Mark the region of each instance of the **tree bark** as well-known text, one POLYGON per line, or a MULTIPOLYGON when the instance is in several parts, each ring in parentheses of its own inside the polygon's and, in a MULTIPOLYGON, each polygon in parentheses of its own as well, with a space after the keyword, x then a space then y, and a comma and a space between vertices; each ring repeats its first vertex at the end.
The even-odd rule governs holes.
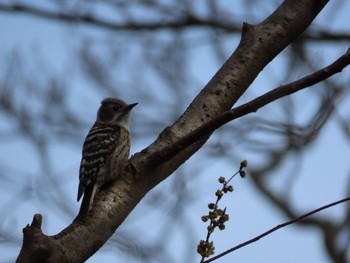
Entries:
POLYGON ((276 11, 258 25, 243 24, 241 41, 235 51, 205 87, 201 91, 178 120, 171 126, 165 129, 151 145, 131 158, 131 163, 120 178, 111 185, 97 194, 92 211, 85 218, 76 220, 59 233, 53 236, 47 236, 41 232, 41 215, 35 215, 32 224, 24 228, 23 245, 16 262, 84 262, 98 250, 111 236, 128 215, 145 195, 149 191, 159 183, 170 175, 205 143, 209 135, 199 138, 192 144, 184 149, 180 149, 176 154, 167 160, 160 158, 150 162, 149 156, 156 152, 162 154, 163 150, 205 123, 215 118, 232 107, 266 65, 303 32, 327 3, 327 0, 285 0, 276 10, 276 11))

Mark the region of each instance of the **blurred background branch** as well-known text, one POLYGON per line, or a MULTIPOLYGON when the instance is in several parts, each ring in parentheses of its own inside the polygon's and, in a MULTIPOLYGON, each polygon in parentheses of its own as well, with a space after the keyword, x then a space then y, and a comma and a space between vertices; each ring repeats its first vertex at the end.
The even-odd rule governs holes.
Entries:
MULTIPOLYGON (((257 23, 277 7, 279 1, 199 1, 123 0, 55 1, 40 0, 34 3, 29 1, 1 1, 0 6, 1 41, 0 84, 0 243, 5 256, 0 262, 12 262, 21 247, 21 228, 30 222, 33 214, 39 211, 49 217, 46 233, 54 233, 72 221, 79 207, 75 200, 78 181, 78 168, 83 140, 95 117, 95 112, 101 99, 107 96, 121 97, 129 102, 139 101, 140 109, 136 110, 132 120, 133 144, 132 152, 137 152, 154 140, 162 129, 172 123, 228 57, 240 39, 242 22, 257 23)), ((274 103, 256 114, 233 122, 218 131, 201 151, 177 171, 177 175, 164 182, 147 196, 98 255, 91 258, 89 262, 118 259, 132 262, 199 262, 195 253, 198 240, 203 234, 196 228, 213 188, 212 183, 221 175, 229 174, 242 159, 249 160, 251 176, 236 191, 228 207, 234 211, 226 231, 233 231, 230 240, 241 241, 269 227, 310 209, 349 195, 350 185, 348 164, 350 131, 349 106, 349 69, 312 88, 274 103)), ((344 52, 349 46, 348 14, 350 10, 349 1, 331 2, 309 29, 262 72, 239 102, 244 103, 266 92, 272 87, 295 80, 328 64, 344 52)), ((268 262, 279 262, 287 257, 294 261, 345 262, 350 260, 350 206, 344 205, 336 209, 316 216, 283 234, 283 239, 291 240, 286 249, 291 254, 275 255, 276 246, 282 246, 280 236, 260 248, 250 248, 223 260, 252 262, 262 254, 268 262), (307 246, 306 253, 299 252, 307 246)), ((217 250, 223 250, 233 243, 224 239, 217 242, 217 250)))

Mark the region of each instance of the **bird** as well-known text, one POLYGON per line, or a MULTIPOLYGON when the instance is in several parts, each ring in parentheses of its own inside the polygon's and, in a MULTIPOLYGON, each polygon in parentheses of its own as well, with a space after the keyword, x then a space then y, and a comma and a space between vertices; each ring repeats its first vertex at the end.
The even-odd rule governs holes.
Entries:
POLYGON ((85 217, 93 206, 95 194, 99 191, 102 186, 115 180, 121 173, 128 159, 130 148, 130 133, 129 124, 131 111, 138 103, 128 104, 122 100, 117 98, 104 98, 97 112, 97 117, 95 122, 89 131, 83 144, 82 155, 79 172, 79 182, 77 198, 78 203, 83 195, 83 198, 77 218, 85 217))

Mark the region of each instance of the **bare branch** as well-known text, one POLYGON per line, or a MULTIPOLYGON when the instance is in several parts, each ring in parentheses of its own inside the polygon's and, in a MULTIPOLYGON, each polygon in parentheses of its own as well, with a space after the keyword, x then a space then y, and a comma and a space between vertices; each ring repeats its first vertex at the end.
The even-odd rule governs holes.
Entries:
MULTIPOLYGON (((151 31, 163 29, 175 29, 193 27, 204 27, 223 30, 227 32, 241 33, 241 27, 239 23, 225 21, 225 20, 214 17, 199 17, 189 12, 181 14, 178 19, 176 19, 165 21, 161 19, 158 21, 149 22, 145 21, 128 21, 124 23, 119 23, 89 14, 83 14, 72 12, 53 11, 20 3, 14 4, 0 4, 0 11, 16 13, 21 13, 52 20, 77 23, 81 23, 106 29, 116 31, 124 30, 125 31, 142 31, 149 30, 151 31)), ((350 40, 350 34, 347 32, 337 32, 339 33, 329 32, 321 29, 310 32, 307 32, 300 37, 299 41, 305 40, 314 41, 331 41, 350 40)))
POLYGON ((150 22, 144 21, 129 21, 125 23, 119 23, 102 19, 89 14, 82 14, 63 12, 55 12, 23 4, 18 4, 8 5, 0 4, 0 10, 7 12, 12 12, 29 14, 35 16, 55 20, 70 22, 79 22, 111 30, 131 30, 135 31, 142 30, 150 30, 167 29, 171 28, 174 29, 193 26, 208 27, 218 28, 233 32, 240 32, 240 25, 230 23, 218 20, 210 19, 205 19, 192 15, 188 14, 184 17, 180 17, 178 20, 166 21, 161 20, 161 21, 150 22))
POLYGON ((255 112, 261 108, 276 100, 284 97, 316 84, 328 78, 337 73, 341 72, 344 68, 350 64, 350 49, 348 49, 346 53, 340 57, 334 62, 328 66, 318 71, 304 77, 298 80, 274 89, 259 97, 238 107, 223 113, 213 120, 209 121, 187 135, 167 147, 161 152, 156 152, 149 155, 145 162, 147 162, 150 167, 163 161, 167 160, 184 149, 191 144, 214 131, 225 124, 233 120, 248 114, 255 112))

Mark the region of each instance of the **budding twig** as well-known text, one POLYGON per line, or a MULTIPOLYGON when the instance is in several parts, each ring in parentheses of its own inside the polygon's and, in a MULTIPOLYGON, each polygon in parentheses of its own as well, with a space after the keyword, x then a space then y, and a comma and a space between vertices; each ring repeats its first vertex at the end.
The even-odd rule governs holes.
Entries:
POLYGON ((234 251, 250 244, 257 241, 262 238, 280 229, 289 225, 300 221, 312 215, 321 211, 337 205, 341 203, 347 202, 350 201, 350 197, 348 197, 337 201, 323 206, 309 212, 300 216, 299 217, 286 222, 278 225, 263 233, 232 248, 227 250, 226 251, 215 256, 205 261, 200 262, 202 263, 208 263, 213 261, 230 253, 234 251))
POLYGON ((204 262, 204 259, 214 254, 215 250, 214 242, 209 240, 213 232, 217 227, 221 231, 225 229, 225 223, 229 220, 229 216, 226 212, 226 206, 224 209, 220 209, 218 205, 219 202, 225 193, 229 192, 233 192, 234 189, 232 185, 229 185, 229 182, 238 174, 240 174, 242 178, 246 176, 244 169, 249 163, 245 160, 241 162, 239 170, 226 181, 225 177, 221 177, 217 180, 223 185, 222 188, 217 190, 215 194, 217 197, 215 203, 208 203, 209 213, 201 217, 202 221, 206 222, 210 220, 209 226, 207 228, 207 233, 206 240, 201 240, 197 247, 197 252, 202 257, 200 262, 204 262))

